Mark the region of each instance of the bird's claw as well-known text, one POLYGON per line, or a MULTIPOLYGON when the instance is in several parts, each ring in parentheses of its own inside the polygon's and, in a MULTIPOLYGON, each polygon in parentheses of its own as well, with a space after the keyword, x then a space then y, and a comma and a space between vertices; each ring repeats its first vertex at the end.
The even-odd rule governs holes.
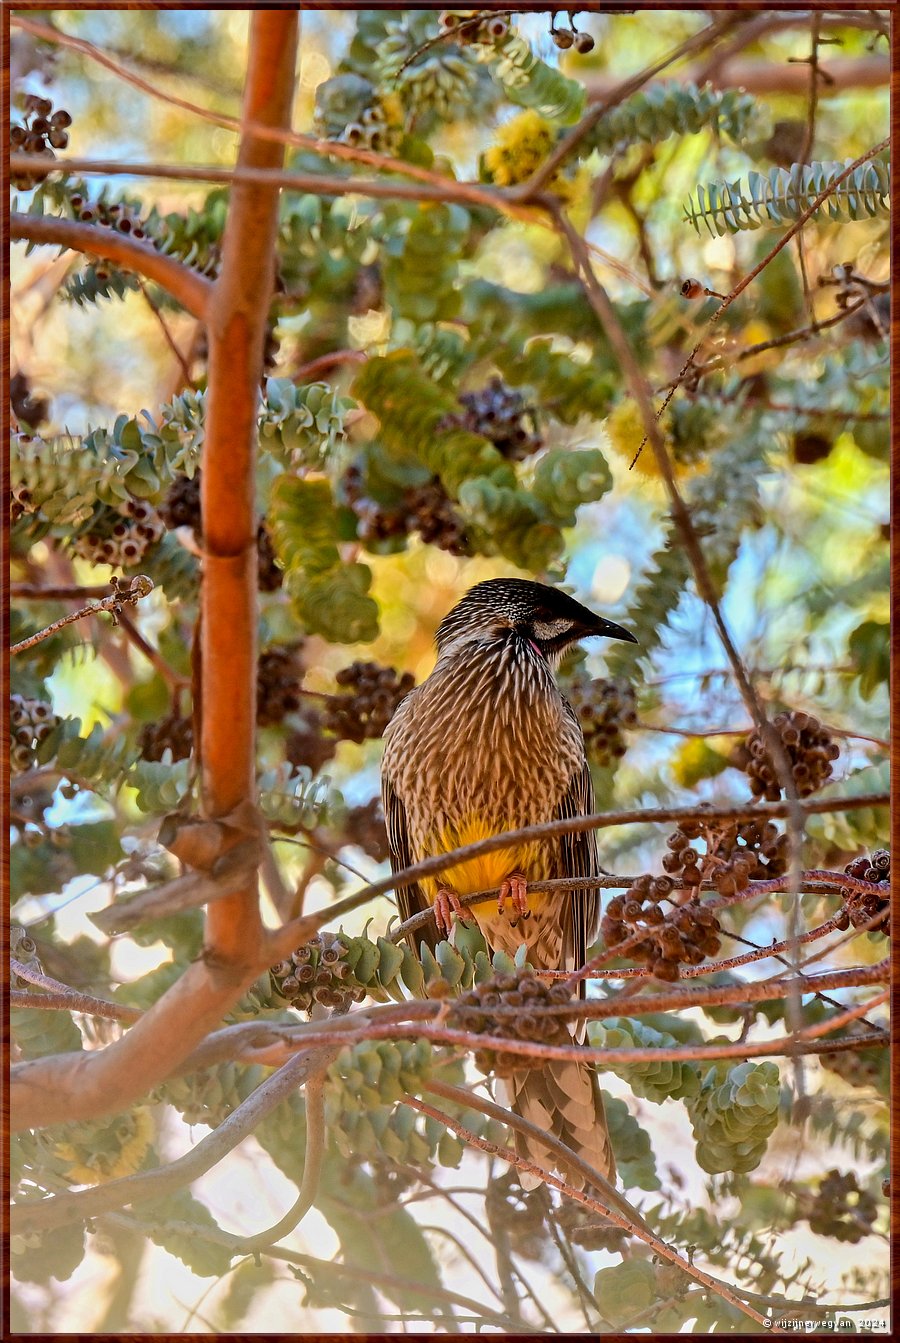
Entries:
POLYGON ((438 931, 449 937, 453 927, 454 916, 464 922, 473 923, 473 917, 467 908, 462 905, 456 892, 448 888, 440 888, 437 893, 433 902, 435 919, 438 931))
POLYGON ((524 874, 517 872, 511 874, 501 883, 498 901, 498 911, 501 915, 506 912, 505 908, 507 900, 511 900, 515 917, 510 919, 510 927, 516 927, 520 919, 525 920, 530 917, 527 898, 527 881, 524 874))

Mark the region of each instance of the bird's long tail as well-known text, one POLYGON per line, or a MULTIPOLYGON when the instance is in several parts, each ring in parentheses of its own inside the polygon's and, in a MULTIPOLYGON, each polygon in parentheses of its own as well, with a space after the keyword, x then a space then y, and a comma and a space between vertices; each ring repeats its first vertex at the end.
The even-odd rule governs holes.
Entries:
MULTIPOLYGON (((601 1095, 595 1071, 591 1066, 574 1060, 553 1060, 545 1066, 515 1072, 501 1084, 511 1109, 543 1131, 554 1135, 609 1181, 615 1183, 616 1169, 601 1095)), ((556 1169, 574 1188, 582 1189, 587 1181, 576 1170, 562 1168, 559 1155, 530 1136, 515 1132, 515 1148, 520 1157, 551 1170, 556 1169)), ((540 1177, 519 1170, 519 1178, 523 1188, 532 1189, 541 1183, 540 1177)))

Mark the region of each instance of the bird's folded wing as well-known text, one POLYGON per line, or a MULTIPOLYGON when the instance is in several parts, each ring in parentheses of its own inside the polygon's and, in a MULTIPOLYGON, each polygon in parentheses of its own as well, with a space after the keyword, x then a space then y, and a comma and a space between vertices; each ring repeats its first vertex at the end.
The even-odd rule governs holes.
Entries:
MULTIPOLYGON (((574 890, 566 899, 566 913, 563 921, 565 934, 563 943, 565 964, 578 969, 584 962, 587 948, 596 936, 600 913, 598 889, 574 890)), ((553 874, 560 877, 596 876, 600 872, 595 830, 583 830, 561 837, 559 848, 559 871, 553 874)), ((572 776, 568 789, 556 809, 553 819, 565 819, 591 815, 595 808, 593 786, 589 767, 585 756, 580 768, 572 776)), ((566 712, 574 717, 574 710, 566 703, 566 712)))
MULTIPOLYGON (((406 810, 386 772, 382 776, 382 799, 392 872, 396 873, 412 865, 406 810)), ((429 908, 430 904, 418 884, 414 882, 408 886, 398 887, 396 893, 399 912, 402 922, 429 908)), ((433 921, 407 935, 407 939, 412 949, 416 951, 423 940, 433 949, 437 939, 433 921)))

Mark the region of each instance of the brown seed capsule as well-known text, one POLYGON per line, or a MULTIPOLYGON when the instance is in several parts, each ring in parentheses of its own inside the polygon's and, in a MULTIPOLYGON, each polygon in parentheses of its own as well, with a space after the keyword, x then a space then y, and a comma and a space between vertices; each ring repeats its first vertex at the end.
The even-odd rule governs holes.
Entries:
POLYGON ((705 287, 696 279, 690 278, 683 281, 680 288, 681 296, 687 299, 695 299, 705 295, 705 287))

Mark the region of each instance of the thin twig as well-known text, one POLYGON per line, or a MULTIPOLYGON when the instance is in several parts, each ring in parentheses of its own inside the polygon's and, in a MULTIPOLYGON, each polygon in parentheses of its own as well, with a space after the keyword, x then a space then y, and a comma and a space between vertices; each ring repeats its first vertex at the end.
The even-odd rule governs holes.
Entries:
POLYGON ((430 1077, 425 1084, 425 1090, 453 1102, 464 1110, 473 1108, 509 1128, 538 1141, 558 1158, 569 1171, 570 1176, 575 1173, 597 1190, 604 1199, 608 1199, 630 1222, 649 1231, 647 1224, 638 1212, 610 1181, 598 1172, 586 1161, 552 1133, 541 1128, 520 1115, 501 1106, 478 1093, 430 1077))
MULTIPOLYGON (((588 299, 610 343, 639 411, 670 501, 670 511, 692 570, 698 591, 709 610, 720 641, 728 659, 741 697, 776 767, 778 778, 787 801, 790 891, 789 935, 795 940, 799 932, 799 884, 804 817, 787 750, 779 732, 770 723, 764 705, 738 651, 723 614, 716 589, 694 523, 679 490, 667 447, 653 408, 649 386, 610 299, 594 273, 582 238, 559 207, 554 213, 558 227, 567 240, 588 299)), ((800 1021, 800 997, 794 997, 787 1007, 794 1030, 800 1021)), ((741 290, 739 285, 716 311, 721 313, 741 290)), ((799 1062, 796 1071, 797 1090, 802 1092, 803 1080, 799 1062)))
MULTIPOLYGON (((251 117, 238 118, 209 109, 167 93, 156 83, 144 80, 119 62, 113 60, 95 45, 28 18, 19 13, 11 17, 11 25, 49 42, 65 46, 77 51, 102 65, 118 77, 156 99, 177 107, 210 123, 233 132, 249 134, 256 139, 302 148, 320 155, 342 160, 362 163, 382 171, 396 173, 425 182, 441 181, 440 175, 413 163, 358 146, 326 140, 296 132, 285 126, 274 126, 251 117)), ((46 169, 48 160, 39 160, 46 169)))
POLYGON ((814 143, 820 79, 828 79, 819 64, 819 45, 822 21, 822 15, 813 11, 811 18, 811 50, 808 62, 810 68, 807 122, 804 143, 798 161, 802 164, 809 163, 814 143))
MULTIPOLYGON (((549 879, 545 881, 529 883, 528 888, 532 894, 564 894, 583 889, 614 890, 627 890, 636 881, 635 877, 611 874, 586 877, 549 879)), ((801 882, 806 890, 836 893, 845 883, 843 873, 826 873, 820 870, 801 873, 801 882)), ((788 876, 757 881, 750 881, 733 899, 746 900, 755 896, 783 892, 789 884, 788 876)), ((434 909, 428 908, 412 916, 391 930, 390 940, 396 942, 434 921, 434 909)), ((462 908, 498 897, 500 887, 459 897, 462 908)), ((672 878, 674 883, 673 890, 712 891, 717 889, 712 879, 704 879, 699 886, 689 884, 677 876, 672 878)), ((880 893, 882 888, 872 883, 862 883, 871 893, 880 893)), ((611 949, 614 954, 620 954, 622 943, 611 949)), ((396 880, 401 885, 403 874, 397 873, 396 880)), ((710 907, 721 907, 718 901, 710 907)), ((862 890, 863 886, 856 886, 852 889, 862 890)))
MULTIPOLYGON (((823 1032, 806 1025, 789 1034, 768 1040, 628 1048, 575 1045, 557 1046, 501 1035, 471 1032, 442 1024, 443 1018, 438 1011, 430 1013, 435 1020, 419 1019, 408 1024, 389 1018, 387 1012, 371 1012, 355 1031, 349 1027, 339 1030, 340 1044, 350 1046, 367 1041, 423 1038, 465 1049, 481 1048, 518 1055, 524 1059, 596 1062, 612 1068, 633 1063, 717 1060, 727 1058, 771 1057, 830 1053, 838 1042, 822 1043, 816 1038, 823 1032)), ((818 986, 843 988, 883 982, 889 977, 885 961, 873 967, 858 967, 848 971, 825 972, 810 980, 801 975, 795 979, 736 986, 743 1000, 781 999, 794 991, 801 993, 814 992, 818 986)), ((291 1038, 282 1030, 280 1045, 251 1052, 244 1056, 268 1066, 282 1061, 294 1038, 301 1049, 335 1044, 335 1032, 329 1023, 319 1023, 314 1030, 294 1031, 291 1038)), ((621 1014, 618 1001, 590 1000, 537 1009, 535 1014, 583 1019, 600 1019, 621 1014)), ((671 1001, 668 994, 629 999, 629 1012, 664 1010, 671 1001)), ((886 1047, 886 1032, 875 1030, 852 1037, 854 1048, 886 1047)), ((849 1009, 852 1015, 831 1017, 823 1027, 831 1032, 861 1014, 855 1009, 849 1009)), ((679 996, 674 1005, 681 1010, 687 999, 679 996)), ((500 1018, 503 1008, 491 1009, 500 1018)), ((727 1001, 740 1001, 731 994, 727 1001)), ((871 1010, 869 1003, 861 1011, 871 1010)), ((458 1008, 460 1017, 466 1009, 458 1008)))
POLYGON ((655 416, 656 420, 664 412, 674 392, 694 367, 696 356, 712 328, 736 299, 747 288, 815 214, 837 189, 859 168, 889 147, 891 137, 887 137, 852 162, 822 190, 755 267, 743 277, 711 315, 704 335, 691 352, 673 383, 661 407, 655 416))
POLYGON ((70 600, 80 600, 102 598, 109 595, 108 584, 88 586, 68 585, 38 585, 26 583, 10 583, 8 590, 11 599, 43 601, 70 600))
MULTIPOLYGON (((642 730, 694 739, 712 738, 722 736, 745 736, 753 730, 751 726, 737 728, 685 729, 639 721, 631 725, 631 730, 642 730)), ((823 729, 832 735, 848 739, 863 741, 888 749, 891 743, 886 739, 837 727, 830 724, 823 724, 823 729)))
MULTIPOLYGON (((434 855, 369 885, 363 890, 336 902, 325 911, 311 913, 286 925, 271 935, 272 963, 282 958, 333 920, 359 907, 375 897, 428 876, 436 875, 461 862, 516 845, 525 840, 544 839, 611 826, 689 819, 696 815, 696 807, 640 809, 555 820, 492 836, 444 854, 434 855)), ((748 803, 728 808, 711 808, 704 812, 705 818, 712 821, 727 821, 757 817, 785 817, 789 812, 788 803, 781 802, 764 804, 748 803)), ((800 810, 807 815, 823 812, 889 804, 889 793, 861 795, 838 800, 820 799, 801 801, 800 810)))
POLYGON ((10 656, 26 651, 46 639, 51 637, 67 626, 81 619, 103 613, 109 613, 115 626, 123 616, 124 605, 134 605, 153 590, 154 585, 151 579, 145 575, 138 575, 132 579, 129 588, 124 588, 124 580, 113 579, 114 591, 96 604, 87 605, 27 637, 10 648, 10 656))
POLYGON ((362 350, 345 349, 333 351, 319 356, 297 367, 291 376, 296 383, 303 384, 315 380, 335 368, 362 363, 367 360, 368 354, 362 350))
POLYGON ((763 1323, 764 1317, 733 1294, 730 1287, 725 1287, 680 1255, 651 1232, 647 1231, 597 1199, 575 1189, 565 1181, 507 1148, 477 1136, 455 1119, 419 1098, 407 1096, 404 1103, 449 1128, 470 1146, 506 1161, 518 1169, 540 1177, 548 1185, 626 1230, 653 1248, 658 1254, 674 1263, 710 1290, 759 1323, 763 1323))
MULTIPOLYGON (((49 160, 40 156, 16 153, 10 156, 10 171, 110 176, 123 175, 192 182, 201 181, 283 189, 326 196, 365 196, 374 198, 432 202, 452 201, 494 209, 525 221, 538 222, 543 199, 536 199, 528 206, 517 204, 509 190, 427 173, 425 181, 408 181, 395 178, 360 178, 238 165, 232 169, 216 165, 127 162, 121 160, 72 157, 49 160)), ((15 220, 67 225, 68 229, 90 230, 92 235, 129 241, 124 235, 92 225, 28 215, 15 215, 15 220)), ((199 275, 144 244, 132 241, 132 246, 142 251, 128 254, 135 260, 147 253, 182 269, 199 279, 199 275)), ((64 241, 55 237, 42 238, 34 237, 35 241, 64 241)), ((30 233, 20 232, 11 236, 30 237, 30 233)), ((97 250, 71 243, 80 250, 97 250)), ((132 267, 148 274, 147 269, 136 265, 132 267)), ((27 226, 20 222, 15 226, 21 230, 27 226)), ((84 240, 85 234, 70 234, 84 240)))
MULTIPOLYGON (((695 386, 706 375, 722 368, 722 360, 727 358, 729 363, 738 363, 767 351, 780 348, 809 339, 823 331, 834 327, 867 305, 868 299, 861 299, 856 303, 840 310, 828 318, 811 322, 805 326, 741 349, 717 355, 704 363, 693 365, 691 371, 691 385, 695 386)), ((676 389, 682 379, 682 373, 676 378, 657 390, 661 392, 676 389)), ((812 413, 800 409, 799 413, 812 413)), ((835 411, 826 413, 839 414, 835 411)))
POLYGON ((172 334, 161 310, 147 289, 142 279, 138 275, 138 286, 141 293, 159 325, 166 343, 178 363, 184 384, 193 389, 194 384, 191 378, 189 365, 177 344, 172 334))
POLYGON ((139 1019, 143 1014, 139 1009, 105 1000, 80 992, 12 957, 9 962, 11 974, 47 992, 41 995, 22 991, 11 990, 11 1000, 20 1006, 50 1008, 77 1012, 130 1024, 139 1019), (41 1001, 48 998, 52 1001, 41 1001))
POLYGON ((324 1086, 323 1075, 321 1071, 308 1079, 305 1088, 306 1141, 302 1179, 298 1196, 292 1207, 276 1224, 264 1231, 244 1239, 242 1246, 243 1252, 252 1253, 276 1244, 298 1226, 313 1205, 318 1191, 325 1145, 324 1086))
POLYGON ((150 663, 163 679, 174 691, 179 692, 190 684, 190 679, 175 672, 158 650, 148 642, 125 611, 120 611, 119 616, 119 624, 128 639, 150 663))

